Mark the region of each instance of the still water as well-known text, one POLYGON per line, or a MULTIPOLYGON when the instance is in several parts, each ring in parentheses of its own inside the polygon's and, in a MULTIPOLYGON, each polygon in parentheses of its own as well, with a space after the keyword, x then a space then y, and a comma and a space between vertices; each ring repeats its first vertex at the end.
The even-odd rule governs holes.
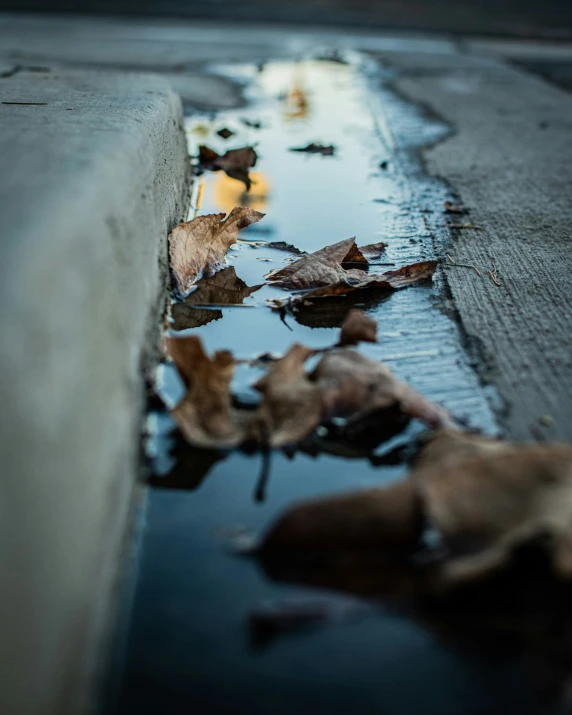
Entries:
MULTIPOLYGON (((318 454, 272 454, 269 480, 262 500, 256 496, 261 456, 240 453, 199 455, 181 442, 167 413, 157 407, 150 413, 148 445, 154 472, 148 492, 133 605, 129 615, 115 712, 121 715, 211 713, 255 715, 326 712, 401 715, 464 715, 537 712, 539 692, 528 680, 523 657, 486 652, 441 637, 389 603, 352 621, 327 625, 260 644, 248 629, 248 614, 263 602, 328 594, 316 589, 271 580, 252 559, 236 556, 229 547, 229 534, 242 530, 259 534, 289 505, 308 497, 387 483, 403 476, 404 465, 374 466, 377 460, 318 454)), ((261 222, 242 232, 240 242, 229 252, 228 263, 249 287, 261 285, 264 274, 292 259, 290 254, 265 245, 280 240, 309 252, 354 235, 359 246, 384 240, 388 246, 378 269, 437 256, 421 207, 412 200, 412 187, 386 138, 381 107, 368 102, 372 66, 356 57, 349 62, 318 60, 216 69, 247 84, 245 109, 188 118, 187 129, 191 155, 202 143, 219 152, 252 144, 259 155, 248 194, 242 183, 219 172, 202 174, 195 183, 191 215, 230 211, 234 205, 248 205, 267 214, 261 222), (289 151, 313 142, 336 146, 333 157, 289 151), (224 127, 235 133, 225 141, 216 133, 224 127)), ((447 315, 445 289, 438 274, 434 282, 382 296, 369 296, 359 305, 379 322, 379 342, 360 349, 370 357, 385 361, 399 376, 473 426, 494 433, 494 418, 462 345, 457 324, 447 315)), ((265 287, 247 294, 242 305, 212 310, 192 308, 171 327, 184 333, 197 332, 208 350, 230 349, 241 359, 268 352, 283 353, 295 340, 317 348, 332 344, 348 307, 346 301, 283 320, 266 306, 266 299, 285 295, 275 288, 265 287)), ((168 403, 178 395, 177 377, 168 365, 159 369, 160 390, 168 403)), ((257 372, 245 368, 237 371, 234 390, 246 396, 257 372)), ((432 212, 442 213, 443 189, 436 184, 432 212)), ((400 440, 407 441, 417 429, 413 426, 400 440)))

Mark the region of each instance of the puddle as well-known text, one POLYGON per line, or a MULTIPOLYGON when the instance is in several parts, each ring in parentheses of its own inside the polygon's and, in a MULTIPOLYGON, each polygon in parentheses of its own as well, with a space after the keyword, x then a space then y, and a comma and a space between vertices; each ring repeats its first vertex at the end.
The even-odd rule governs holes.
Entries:
MULTIPOLYGON (((500 654, 484 656, 439 638, 423 625, 395 611, 377 612, 353 623, 341 623, 281 638, 261 651, 250 639, 246 624, 249 612, 263 601, 317 594, 314 589, 271 580, 254 561, 233 555, 219 534, 232 528, 258 532, 290 504, 308 497, 384 484, 401 477, 405 466, 380 460, 297 452, 294 457, 273 453, 263 500, 260 492, 261 454, 199 452, 180 443, 165 412, 150 414, 149 452, 154 466, 144 530, 142 553, 118 713, 200 713, 273 714, 310 713, 323 706, 330 713, 468 714, 536 711, 536 695, 522 685, 523 670, 519 661, 500 654)), ((221 68, 219 73, 251 79, 246 109, 188 118, 187 129, 192 154, 202 142, 218 152, 253 144, 258 154, 251 193, 245 194, 244 185, 220 172, 203 174, 195 188, 193 213, 227 212, 235 205, 249 205, 268 214, 264 220, 241 233, 241 241, 229 252, 228 263, 246 286, 260 285, 264 274, 293 258, 289 253, 267 247, 267 242, 282 241, 309 252, 354 235, 359 245, 383 241, 389 245, 380 263, 402 264, 435 257, 435 246, 420 206, 411 200, 410 180, 399 165, 369 99, 371 70, 354 57, 350 63, 315 61, 221 68), (336 146, 333 157, 288 151, 314 142, 336 146), (226 141, 216 134, 225 127, 235 133, 226 141)), ((419 285, 378 298, 369 295, 359 303, 379 324, 379 343, 359 348, 365 355, 386 362, 398 376, 472 426, 494 433, 494 417, 463 348, 457 324, 443 310, 443 286, 438 276, 432 285, 419 285)), ((186 306, 184 313, 208 350, 230 349, 241 359, 268 352, 283 353, 295 340, 317 348, 333 344, 348 303, 324 307, 283 321, 264 304, 267 299, 285 294, 274 287, 250 292, 241 289, 236 299, 244 305, 209 309, 186 306)), ((167 401, 176 401, 179 388, 172 367, 161 367, 161 388, 167 401)), ((247 394, 253 371, 238 370, 233 389, 247 394)), ((425 178, 423 192, 432 190, 425 178)))

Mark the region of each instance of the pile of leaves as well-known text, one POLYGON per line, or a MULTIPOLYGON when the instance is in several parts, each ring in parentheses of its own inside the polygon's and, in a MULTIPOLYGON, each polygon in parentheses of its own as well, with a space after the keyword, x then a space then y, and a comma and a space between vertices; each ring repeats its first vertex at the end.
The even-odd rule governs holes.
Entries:
MULTIPOLYGON (((380 274, 367 272, 371 263, 380 257, 386 246, 382 242, 358 248, 353 237, 333 244, 311 254, 306 254, 286 267, 271 272, 265 278, 268 284, 297 293, 295 301, 312 298, 347 294, 357 290, 370 289, 389 291, 404 288, 432 277, 437 267, 437 261, 423 261, 380 274)), ((171 266, 180 293, 187 294, 199 279, 211 277, 225 266, 225 257, 229 249, 237 240, 239 231, 263 218, 264 214, 247 207, 235 207, 226 218, 224 214, 208 214, 178 225, 169 235, 169 246, 171 266)))
MULTIPOLYGON (((312 554, 352 554, 348 563, 356 564, 355 554, 386 553, 411 566, 429 528, 440 536, 440 545, 431 562, 430 575, 438 589, 474 582, 505 568, 524 544, 540 542, 557 576, 572 578, 572 445, 520 445, 465 433, 457 427, 443 410, 397 379, 385 364, 367 358, 352 346, 376 340, 376 323, 360 310, 349 311, 336 345, 326 350, 317 350, 295 343, 281 358, 268 361, 265 375, 252 386, 261 395, 257 406, 239 404, 230 387, 238 358, 226 350, 207 355, 198 336, 170 337, 166 347, 186 386, 186 394, 172 412, 186 440, 196 448, 227 449, 249 444, 266 449, 298 445, 322 425, 342 424, 342 430, 364 425, 378 436, 377 443, 403 429, 414 418, 436 431, 406 479, 393 486, 326 498, 293 507, 268 530, 257 553, 266 561, 312 554)), ((207 302, 238 303, 260 287, 247 287, 225 263, 225 255, 242 229, 264 217, 250 208, 236 207, 229 215, 211 214, 177 226, 168 237, 172 271, 187 308, 207 302)), ((386 248, 382 243, 358 248, 352 237, 310 254, 301 254, 297 260, 264 276, 267 283, 293 293, 287 300, 307 303, 317 297, 348 294, 358 290, 396 290, 433 277, 436 261, 424 261, 379 274, 367 270, 386 248)), ((221 157, 211 157, 211 164, 220 164, 221 157)))
POLYGON ((334 420, 344 420, 348 427, 367 421, 369 428, 378 430, 381 439, 402 429, 413 417, 432 427, 445 425, 449 421, 445 412, 396 378, 384 364, 371 360, 348 346, 358 342, 375 340, 375 323, 360 311, 350 311, 341 331, 339 344, 326 351, 317 351, 300 344, 294 344, 282 358, 271 362, 266 374, 253 385, 261 397, 258 407, 254 409, 236 406, 231 393, 231 382, 237 359, 228 351, 218 351, 211 358, 206 354, 198 336, 171 337, 167 342, 168 350, 187 388, 186 396, 171 412, 186 439, 194 446, 206 448, 230 448, 249 443, 265 447, 282 447, 296 444, 308 436, 320 425, 330 424, 334 420), (306 369, 307 360, 313 355, 321 355, 314 369, 306 369))

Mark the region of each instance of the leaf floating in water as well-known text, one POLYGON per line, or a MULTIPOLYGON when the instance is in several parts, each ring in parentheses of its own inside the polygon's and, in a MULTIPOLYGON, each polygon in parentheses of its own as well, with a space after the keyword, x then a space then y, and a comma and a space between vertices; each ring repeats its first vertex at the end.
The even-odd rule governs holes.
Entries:
POLYGON ((282 241, 276 241, 274 242, 270 242, 266 244, 267 247, 292 253, 301 256, 306 255, 306 252, 299 249, 293 245, 282 241))
POLYGON ((235 207, 226 218, 224 213, 200 216, 188 222, 182 223, 175 227, 169 235, 169 250, 172 269, 176 277, 179 289, 183 294, 187 293, 198 278, 211 276, 224 265, 227 251, 237 240, 238 232, 251 224, 261 220, 265 215, 247 207, 235 207))
POLYGON ((229 150, 222 156, 208 147, 201 144, 199 148, 199 160, 200 168, 214 171, 223 170, 229 177, 242 181, 245 185, 248 192, 252 183, 249 176, 249 170, 256 165, 257 158, 257 154, 255 150, 249 146, 237 149, 229 150))
POLYGON ((173 330, 182 330, 197 327, 223 316, 219 311, 200 309, 205 306, 234 305, 242 304, 245 298, 258 290, 261 286, 249 286, 237 277, 234 266, 228 266, 209 277, 203 278, 195 284, 195 290, 188 295, 183 302, 172 304, 173 330))
POLYGON ((315 143, 311 143, 304 147, 289 148, 291 152, 301 152, 315 154, 320 154, 324 156, 330 156, 334 155, 335 151, 335 147, 332 145, 324 145, 315 143))
MULTIPOLYGON (((291 290, 309 290, 303 295, 304 299, 315 297, 335 295, 344 295, 352 291, 365 288, 373 288, 387 290, 399 289, 432 277, 437 267, 437 261, 424 261, 380 274, 370 274, 360 269, 344 269, 342 264, 353 263, 361 263, 366 267, 369 261, 355 244, 355 238, 349 238, 305 256, 283 268, 273 271, 265 276, 267 282, 275 286, 291 290)), ((370 254, 372 247, 368 247, 370 254)))
POLYGON ((232 131, 225 127, 217 131, 217 135, 226 140, 227 139, 235 134, 236 133, 232 131))
POLYGON ((235 363, 230 351, 217 351, 212 359, 207 356, 198 337, 190 336, 182 338, 169 338, 168 343, 168 350, 187 388, 187 393, 181 402, 172 410, 172 414, 179 425, 185 438, 192 444, 205 448, 230 447, 240 444, 243 440, 244 430, 231 406, 230 384, 234 370, 235 363))
POLYGON ((377 342, 377 322, 358 309, 350 310, 343 323, 341 328, 340 343, 341 346, 348 345, 354 345, 360 342, 377 342))
POLYGON ((217 352, 211 359, 205 354, 198 336, 168 339, 168 349, 187 387, 187 394, 172 413, 187 440, 195 446, 211 448, 227 448, 246 442, 254 442, 263 446, 280 447, 297 443, 312 433, 319 424, 326 424, 339 417, 353 426, 363 421, 380 436, 376 444, 386 435, 392 435, 401 430, 411 418, 417 418, 431 426, 447 424, 446 414, 396 378, 386 366, 347 349, 336 349, 324 355, 313 372, 306 372, 305 363, 315 351, 300 344, 294 344, 283 357, 271 363, 267 374, 254 385, 263 397, 256 410, 232 407, 230 384, 236 361, 228 351, 217 352))

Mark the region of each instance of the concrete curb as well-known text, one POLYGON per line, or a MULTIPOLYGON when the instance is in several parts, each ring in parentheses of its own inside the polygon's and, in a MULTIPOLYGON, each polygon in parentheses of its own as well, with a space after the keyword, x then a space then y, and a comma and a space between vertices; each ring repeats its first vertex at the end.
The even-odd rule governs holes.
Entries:
POLYGON ((86 678, 93 674, 94 654, 104 628, 137 473, 141 409, 143 403, 142 360, 149 360, 148 331, 156 324, 167 270, 166 237, 170 227, 184 215, 189 171, 180 100, 163 80, 153 77, 77 71, 22 71, 0 80, 0 142, 4 168, 0 180, 0 239, 2 246, 0 320, 3 338, 0 348, 0 444, 3 466, 0 514, 4 535, 0 549, 5 573, 0 587, 2 646, 0 711, 22 715, 85 711, 86 678))

